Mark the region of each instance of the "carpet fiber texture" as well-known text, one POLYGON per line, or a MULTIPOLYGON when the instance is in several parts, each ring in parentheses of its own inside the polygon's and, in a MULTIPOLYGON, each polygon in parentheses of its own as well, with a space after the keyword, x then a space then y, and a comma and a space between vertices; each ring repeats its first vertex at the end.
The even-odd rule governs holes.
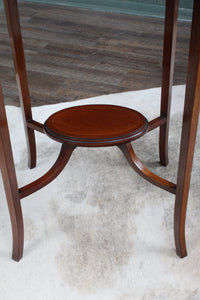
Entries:
MULTIPOLYGON (((36 193, 22 200, 25 228, 25 245, 23 259, 17 263, 11 259, 12 238, 9 217, 2 181, 0 181, 0 278, 0 298, 8 300, 12 299, 47 300, 126 300, 167 299, 195 300, 200 299, 200 196, 199 183, 200 175, 199 136, 197 142, 192 176, 187 215, 186 232, 188 251, 188 257, 181 259, 176 256, 173 233, 173 221, 174 195, 153 186, 137 175, 128 164, 120 151, 116 147, 100 148, 77 148, 64 170, 55 181, 36 193)), ((169 144, 169 164, 166 168, 159 165, 158 144, 158 128, 131 144, 144 164, 154 172, 176 183, 184 94, 184 86, 178 86, 173 88, 173 94, 169 144)), ((27 155, 20 109, 15 107, 7 107, 7 113, 19 187, 39 177, 51 167, 59 152, 60 144, 41 134, 37 134, 38 163, 36 168, 32 170, 27 169, 27 155)), ((43 122, 53 112, 59 109, 80 104, 103 103, 127 106, 140 111, 150 120, 159 115, 160 88, 105 96, 68 103, 38 107, 33 109, 34 119, 43 122)))

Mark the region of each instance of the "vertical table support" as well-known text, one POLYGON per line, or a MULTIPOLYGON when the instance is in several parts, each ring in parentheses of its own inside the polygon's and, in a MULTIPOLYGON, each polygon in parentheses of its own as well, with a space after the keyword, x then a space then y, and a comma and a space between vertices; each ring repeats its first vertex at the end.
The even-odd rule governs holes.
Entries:
MULTIPOLYGON (((187 79, 182 131, 176 194, 174 214, 174 232, 177 256, 183 257, 187 255, 185 239, 185 223, 187 203, 189 190, 193 158, 200 107, 200 0, 194 0, 193 18, 192 25, 187 79)), ((11 221, 13 234, 13 259, 18 261, 22 257, 23 251, 24 230, 23 229, 23 219, 15 170, 6 116, 2 93, 0 85, 0 165, 7 198, 11 221)), ((168 165, 168 141, 169 119, 171 100, 171 95, 174 69, 178 8, 179 0, 166 0, 166 11, 164 40, 163 61, 162 89, 161 100, 161 116, 168 118, 166 123, 160 127, 160 139, 159 143, 160 149, 160 162, 164 165, 168 165)), ((6 14, 14 61, 16 75, 23 115, 29 153, 29 166, 34 167, 36 163, 36 150, 34 130, 27 127, 27 121, 32 120, 31 106, 29 92, 25 63, 20 26, 18 9, 16 0, 4 0, 6 14)))
POLYGON ((18 261, 22 258, 23 252, 24 234, 23 223, 23 219, 20 201, 19 193, 16 176, 14 163, 11 146, 6 115, 2 92, 0 84, 0 159, 0 166, 8 205, 10 216, 12 228, 13 238, 13 251, 12 256, 14 260, 18 261))
POLYGON ((185 104, 184 109, 181 141, 179 163, 177 182, 177 188, 175 204, 174 221, 174 230, 177 256, 183 257, 187 255, 185 236, 185 223, 187 203, 189 190, 192 166, 193 158, 199 114, 200 104, 200 0, 194 0, 193 16, 192 23, 188 68, 186 87, 185 104))
POLYGON ((176 41, 177 24, 178 14, 179 0, 166 0, 165 17, 165 27, 164 36, 163 53, 162 78, 161 101, 161 116, 166 117, 167 119, 165 124, 160 127, 159 147, 160 155, 160 163, 165 166, 168 164, 168 142, 169 122, 171 102, 171 96, 173 80, 174 68, 176 41))
POLYGON ((17 83, 19 94, 20 101, 23 114, 23 118, 28 150, 28 164, 30 168, 35 167, 36 163, 36 146, 35 139, 34 130, 27 127, 27 121, 32 120, 32 116, 30 98, 28 84, 23 47, 22 40, 18 8, 17 4, 17 0, 4 0, 4 3, 7 20, 8 29, 11 43, 13 57, 15 69, 17 83))

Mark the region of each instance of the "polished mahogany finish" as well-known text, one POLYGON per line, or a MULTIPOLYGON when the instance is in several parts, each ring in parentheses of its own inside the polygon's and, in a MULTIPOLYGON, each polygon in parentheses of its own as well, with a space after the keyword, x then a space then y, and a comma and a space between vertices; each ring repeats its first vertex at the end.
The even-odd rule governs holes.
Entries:
POLYGON ((23 47, 21 31, 20 25, 18 8, 17 4, 17 0, 11 0, 7 1, 5 0, 4 5, 7 18, 8 29, 12 47, 12 51, 15 70, 20 102, 22 109, 24 125, 26 137, 28 153, 28 164, 30 168, 34 168, 36 165, 36 147, 34 130, 28 127, 26 122, 32 119, 32 115, 30 97, 28 83, 26 68, 23 47))
POLYGON ((31 106, 25 64, 21 33, 17 4, 17 0, 4 0, 8 26, 10 37, 21 104, 23 109, 24 124, 29 148, 30 166, 34 167, 36 163, 36 158, 34 130, 44 133, 62 144, 60 153, 55 163, 49 171, 40 178, 25 186, 18 189, 17 184, 14 165, 2 95, 0 91, 0 163, 9 209, 13 233, 13 259, 18 260, 22 257, 23 249, 23 218, 19 200, 38 190, 53 180, 62 170, 70 158, 72 153, 77 146, 97 147, 112 146, 118 146, 132 167, 138 174, 151 183, 176 195, 174 217, 174 230, 176 249, 177 254, 182 258, 187 254, 185 242, 185 221, 187 202, 198 118, 200 103, 200 8, 200 0, 194 0, 194 9, 189 62, 185 104, 177 185, 154 174, 143 165, 136 155, 130 143, 137 138, 160 126, 160 163, 166 166, 168 162, 168 136, 170 105, 174 65, 178 8, 179 0, 166 0, 165 30, 164 37, 161 109, 160 115, 148 123, 144 116, 133 110, 115 105, 91 105, 69 108, 58 112, 49 117, 44 125, 32 119, 31 106))
POLYGON ((84 105, 82 106, 76 106, 59 111, 49 117, 44 125, 44 129, 48 136, 62 143, 69 143, 78 146, 94 147, 98 146, 110 146, 128 142, 140 137, 147 131, 148 123, 145 117, 137 111, 124 107, 112 105, 84 105))
POLYGON ((66 144, 62 144, 62 146, 58 157, 55 163, 54 164, 47 173, 42 176, 36 180, 25 186, 19 189, 20 200, 21 199, 37 191, 45 186, 55 179, 61 172, 62 171, 69 160, 75 148, 74 146, 66 144))
POLYGON ((24 234, 23 218, 22 213, 20 200, 17 181, 14 163, 11 145, 8 127, 5 108, 3 98, 1 87, 0 83, 0 163, 1 173, 4 185, 7 200, 10 216, 12 228, 13 238, 13 249, 12 258, 17 261, 21 259, 23 254, 24 234))
POLYGON ((171 104, 171 98, 173 79, 174 69, 175 53, 176 47, 177 25, 178 14, 179 0, 166 0, 165 19, 165 31, 164 35, 163 56, 163 61, 162 68, 163 66, 162 77, 161 102, 161 107, 160 112, 161 116, 166 118, 166 122, 160 127, 159 143, 160 163, 165 166, 168 165, 168 146, 169 124, 169 120, 171 104))
POLYGON ((147 168, 143 165, 143 164, 139 159, 133 149, 131 143, 126 143, 128 144, 123 144, 118 146, 123 153, 126 158, 128 162, 135 171, 142 177, 151 183, 165 190, 174 194, 176 194, 176 184, 175 184, 160 177, 153 173, 147 168))
POLYGON ((177 182, 177 189, 175 202, 174 221, 174 230, 177 256, 183 257, 187 255, 185 236, 185 224, 187 204, 190 182, 196 135, 199 117, 200 101, 200 0, 194 0, 194 5, 192 23, 190 46, 187 81, 186 86, 185 102, 183 119, 180 154, 177 182))

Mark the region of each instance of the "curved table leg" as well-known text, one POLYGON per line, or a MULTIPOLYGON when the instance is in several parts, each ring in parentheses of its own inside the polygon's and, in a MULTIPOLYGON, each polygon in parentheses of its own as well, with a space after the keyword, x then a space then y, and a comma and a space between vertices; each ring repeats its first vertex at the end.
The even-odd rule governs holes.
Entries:
MULTIPOLYGON (((2 145, 0 141, 0 146, 1 166, 1 170, 5 191, 8 205, 11 223, 12 228, 13 244, 13 249, 12 256, 13 260, 18 261, 22 258, 23 253, 24 237, 24 233, 23 218, 19 194, 14 166, 14 162, 10 161, 10 165, 9 166, 7 161, 6 163, 5 157, 2 156, 2 145)), ((8 151, 6 155, 8 158, 8 151)))
POLYGON ((182 258, 187 255, 185 236, 185 229, 186 213, 192 168, 198 122, 199 118, 200 102, 200 41, 199 37, 200 27, 200 0, 195 0, 194 3, 192 23, 190 45, 188 69, 187 76, 185 100, 183 119, 180 151, 179 158, 179 164, 177 182, 177 189, 175 202, 174 219, 174 230, 176 249, 176 254, 182 258))
POLYGON ((12 256, 14 260, 19 261, 23 254, 24 232, 22 211, 20 201, 17 181, 14 163, 11 145, 9 134, 7 121, 1 86, 0 84, 0 167, 6 195, 9 211, 12 228, 13 238, 13 252, 12 256))
POLYGON ((68 144, 62 144, 62 146, 58 157, 55 163, 47 173, 42 176, 38 179, 27 185, 19 189, 19 194, 21 199, 35 192, 48 184, 56 178, 64 168, 70 158, 72 153, 76 147, 72 145, 68 144))
POLYGON ((164 179, 151 172, 150 170, 146 168, 138 158, 135 153, 130 143, 126 144, 123 144, 118 146, 123 153, 129 163, 134 170, 142 177, 151 183, 165 190, 174 194, 176 193, 176 184, 175 184, 164 179))

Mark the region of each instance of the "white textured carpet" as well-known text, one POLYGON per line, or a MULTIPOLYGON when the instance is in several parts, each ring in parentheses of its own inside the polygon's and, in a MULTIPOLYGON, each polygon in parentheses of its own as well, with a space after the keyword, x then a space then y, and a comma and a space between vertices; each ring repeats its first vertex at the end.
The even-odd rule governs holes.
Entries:
MULTIPOLYGON (((55 181, 40 191, 22 200, 22 205, 25 224, 25 247, 23 259, 18 263, 11 260, 11 250, 12 246, 10 222, 2 182, 0 186, 0 299, 69 300, 114 300, 167 299, 195 300, 200 299, 200 184, 200 155, 195 156, 191 187, 188 207, 186 233, 187 237, 188 256, 182 260, 175 255, 173 232, 173 218, 174 196, 153 186, 142 179, 132 170, 119 150, 115 147, 109 148, 77 148, 65 169, 55 181)), ((184 86, 174 87, 170 131, 170 164, 166 169, 158 164, 158 130, 153 131, 132 144, 139 157, 150 169, 172 181, 176 181, 176 177, 184 95, 184 86)), ((49 169, 57 157, 60 145, 41 134, 37 134, 38 156, 38 163, 36 168, 32 170, 27 169, 26 148, 20 110, 14 107, 7 107, 9 123, 19 186, 26 184, 39 176, 49 169)), ((149 120, 159 114, 160 89, 147 90, 106 96, 70 103, 34 108, 33 113, 36 120, 43 121, 53 112, 67 106, 90 103, 107 103, 128 106, 141 111, 149 120)), ((199 138, 197 138, 196 153, 199 148, 199 138)))

